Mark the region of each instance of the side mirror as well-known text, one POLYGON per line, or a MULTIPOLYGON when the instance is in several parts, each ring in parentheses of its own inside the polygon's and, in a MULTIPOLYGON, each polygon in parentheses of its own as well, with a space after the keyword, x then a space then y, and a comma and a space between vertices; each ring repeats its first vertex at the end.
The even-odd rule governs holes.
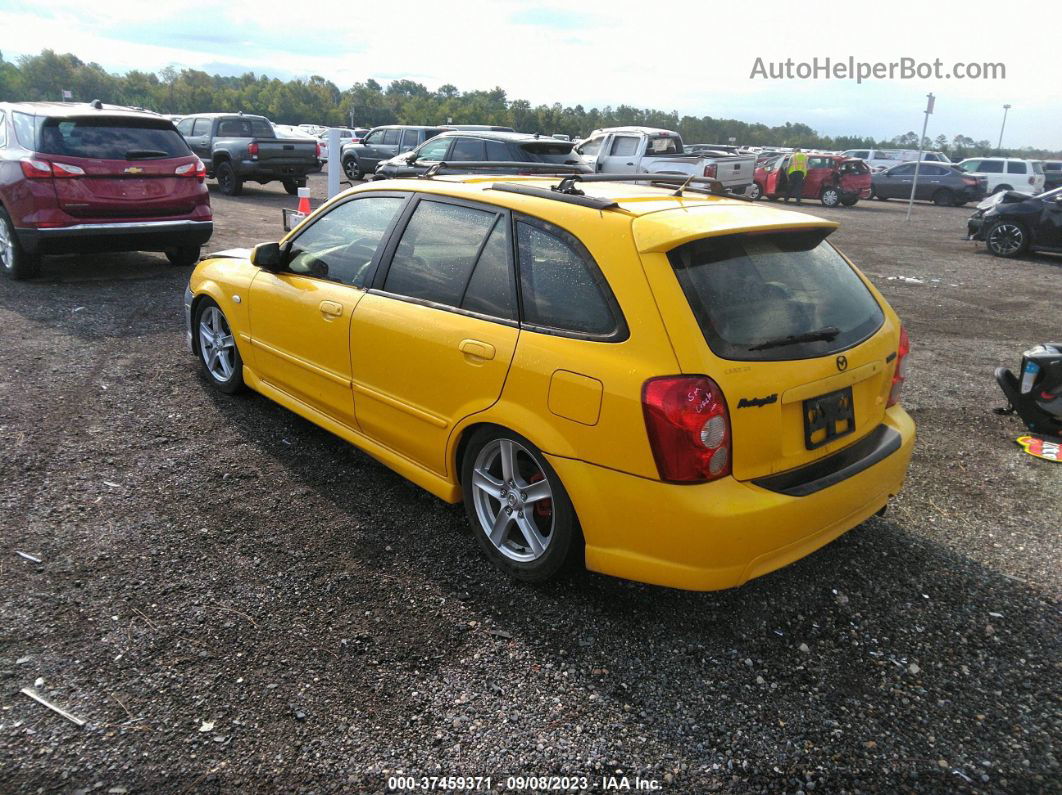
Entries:
POLYGON ((407 157, 407 164, 410 165, 414 164, 417 160, 419 156, 416 152, 411 152, 407 157))
POLYGON ((252 264, 265 270, 272 272, 278 272, 282 270, 285 264, 283 254, 278 242, 269 242, 256 245, 252 251, 250 260, 252 264))

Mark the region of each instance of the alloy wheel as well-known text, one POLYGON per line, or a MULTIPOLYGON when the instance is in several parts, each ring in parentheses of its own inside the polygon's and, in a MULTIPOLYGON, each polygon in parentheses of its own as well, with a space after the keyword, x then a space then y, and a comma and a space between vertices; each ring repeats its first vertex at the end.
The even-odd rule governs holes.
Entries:
POLYGON ((1018 252, 1024 243, 1024 232, 1017 224, 1007 223, 1001 223, 994 226, 989 235, 988 244, 994 252, 1003 256, 1008 256, 1018 252))
POLYGON ((500 553, 510 560, 525 563, 537 560, 545 554, 554 536, 554 516, 552 492, 547 475, 531 453, 524 447, 513 440, 503 438, 490 441, 479 452, 473 466, 472 489, 475 512, 481 530, 500 553))
POLYGON ((10 270, 13 266, 15 255, 15 245, 13 236, 10 228, 4 219, 0 219, 0 265, 5 269, 10 270))
POLYGON ((212 306, 206 308, 200 317, 199 331, 200 355, 210 375, 220 383, 225 383, 232 377, 235 366, 235 343, 225 317, 218 307, 212 306))

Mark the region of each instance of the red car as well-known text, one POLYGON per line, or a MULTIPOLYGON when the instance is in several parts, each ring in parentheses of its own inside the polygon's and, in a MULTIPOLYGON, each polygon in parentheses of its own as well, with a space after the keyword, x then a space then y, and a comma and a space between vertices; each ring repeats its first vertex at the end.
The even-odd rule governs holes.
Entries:
POLYGON ((0 269, 16 280, 37 274, 42 254, 145 250, 164 252, 174 265, 191 265, 199 259, 200 247, 212 236, 213 224, 204 164, 193 154, 170 120, 152 113, 94 103, 0 103, 0 269))
MULTIPOLYGON (((840 155, 808 154, 808 170, 803 184, 802 199, 818 199, 825 207, 834 207, 840 204, 847 206, 855 205, 861 198, 871 198, 871 171, 863 160, 840 155)), ((786 197, 787 189, 785 172, 789 164, 790 155, 783 155, 758 164, 754 176, 754 183, 747 194, 753 198, 765 197, 772 200, 786 197)))

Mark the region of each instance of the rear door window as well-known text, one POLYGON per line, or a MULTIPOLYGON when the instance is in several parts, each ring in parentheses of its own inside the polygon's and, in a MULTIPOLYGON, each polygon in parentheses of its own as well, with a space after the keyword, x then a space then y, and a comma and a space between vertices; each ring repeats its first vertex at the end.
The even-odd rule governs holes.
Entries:
POLYGON ((381 143, 384 145, 398 145, 401 130, 396 129, 388 129, 383 132, 383 137, 381 143))
POLYGON ((404 150, 409 150, 415 148, 419 142, 419 131, 414 129, 406 129, 403 133, 401 148, 404 150))
POLYGON ((505 217, 499 217, 478 259, 461 303, 462 308, 477 313, 510 320, 517 318, 515 288, 510 254, 509 225, 505 217))
POLYGON ((291 272, 334 281, 358 287, 364 287, 371 276, 370 270, 377 250, 387 231, 405 201, 402 196, 368 196, 343 203, 317 219, 294 239, 289 257, 288 268, 291 272))
POLYGON ((787 360, 818 357, 849 348, 873 334, 883 324, 883 312, 862 280, 825 238, 828 230, 769 234, 720 236, 689 242, 671 251, 668 255, 677 278, 709 346, 720 357, 736 360, 787 360))
POLYGON ((612 308, 615 302, 600 272, 587 251, 575 238, 559 229, 543 223, 523 220, 517 223, 520 281, 524 323, 584 335, 606 337, 616 335, 621 329, 612 308))
POLYGON ((397 244, 383 286, 385 292, 459 308, 478 256, 498 217, 496 212, 422 199, 417 205, 397 244))
POLYGON ((495 140, 485 140, 486 154, 487 161, 502 162, 507 162, 512 161, 513 157, 506 143, 495 140))
POLYGON ((65 155, 74 157, 110 160, 134 160, 184 157, 191 153, 185 141, 170 123, 162 123, 152 119, 143 120, 122 118, 93 117, 86 119, 46 119, 40 131, 39 151, 43 154, 65 155))
POLYGON ((486 159, 484 143, 481 139, 467 138, 458 138, 454 145, 453 150, 450 156, 449 160, 468 161, 482 161, 486 159))

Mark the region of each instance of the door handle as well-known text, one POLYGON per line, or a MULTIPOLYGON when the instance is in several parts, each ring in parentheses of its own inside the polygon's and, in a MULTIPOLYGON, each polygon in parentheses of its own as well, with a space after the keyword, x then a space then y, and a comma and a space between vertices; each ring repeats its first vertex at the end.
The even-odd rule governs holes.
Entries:
POLYGON ((634 164, 633 162, 629 162, 625 164, 628 166, 633 166, 634 164))
POLYGON ((464 355, 485 360, 490 360, 494 359, 496 352, 495 347, 488 343, 472 339, 465 339, 459 345, 459 349, 464 355))
POLYGON ((322 314, 327 317, 341 317, 343 310, 343 306, 337 302, 329 300, 325 300, 320 303, 319 307, 322 314))

